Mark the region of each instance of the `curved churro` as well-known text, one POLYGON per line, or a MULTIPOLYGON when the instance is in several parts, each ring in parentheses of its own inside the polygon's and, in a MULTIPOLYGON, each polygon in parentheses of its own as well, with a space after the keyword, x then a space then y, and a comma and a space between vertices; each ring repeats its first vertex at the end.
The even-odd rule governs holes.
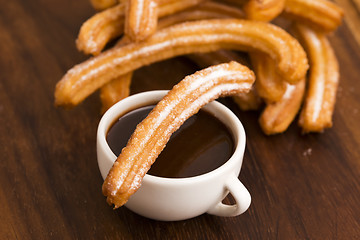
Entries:
POLYGON ((200 110, 200 108, 209 102, 221 96, 226 96, 249 90, 254 82, 254 74, 246 67, 235 62, 230 62, 205 69, 187 77, 175 86, 155 107, 150 113, 137 127, 130 139, 126 147, 124 148, 111 169, 103 184, 102 190, 109 204, 114 204, 116 209, 126 203, 130 196, 140 187, 142 179, 165 146, 169 139, 172 133, 176 131, 188 118, 200 110))
POLYGON ((344 14, 343 10, 339 6, 334 3, 327 0, 286 0, 286 2, 283 15, 288 18, 298 21, 299 23, 306 24, 313 28, 318 28, 316 29, 328 32, 333 31, 340 25, 344 14))
POLYGON ((285 5, 285 0, 249 0, 243 7, 243 9, 246 15, 246 18, 252 20, 263 21, 268 22, 272 20, 282 13, 283 10, 285 5))
MULTIPOLYGON (((98 55, 103 49, 107 43, 114 39, 118 37, 123 33, 124 29, 125 3, 119 3, 119 4, 111 8, 105 10, 96 14, 92 17, 83 23, 81 27, 76 41, 77 49, 87 54, 98 55)), ((159 0, 158 13, 158 17, 163 17, 186 9, 195 6, 205 0, 159 0)))
POLYGON ((223 19, 219 20, 194 21, 176 25, 159 31, 145 41, 138 43, 132 43, 125 46, 114 48, 73 67, 67 73, 57 85, 55 92, 55 105, 72 106, 77 104, 97 89, 111 80, 123 74, 127 73, 145 65, 172 57, 197 52, 208 52, 217 50, 221 48, 243 50, 258 50, 269 54, 277 64, 277 70, 288 82, 295 83, 304 77, 308 68, 306 55, 300 44, 284 30, 271 24, 246 20, 223 19))
POLYGON ((128 0, 127 7, 125 14, 125 27, 124 32, 131 40, 136 42, 141 41, 145 39, 151 35, 156 31, 158 18, 158 0, 128 0))
POLYGON ((82 24, 76 42, 77 49, 87 54, 91 54, 95 55, 99 54, 108 42, 123 33, 124 27, 125 4, 120 3, 115 6, 107 9, 96 14, 82 24))
POLYGON ((278 102, 268 103, 264 109, 259 119, 260 125, 264 133, 268 135, 281 133, 285 131, 289 126, 296 116, 299 111, 302 102, 305 89, 305 79, 304 79, 294 85, 286 84, 286 92, 278 102))
POLYGON ((299 123, 303 130, 303 132, 322 132, 324 129, 332 126, 332 116, 336 99, 336 94, 339 81, 339 65, 335 54, 326 36, 309 28, 304 25, 297 24, 293 28, 297 37, 298 37, 303 44, 308 54, 311 65, 310 69, 307 89, 304 106, 300 115, 299 123))
POLYGON ((276 72, 276 68, 275 64, 271 58, 262 53, 258 52, 250 53, 250 57, 254 72, 255 72, 256 78, 255 88, 259 96, 269 103, 279 101, 282 97, 285 92, 286 88, 286 81, 276 72))

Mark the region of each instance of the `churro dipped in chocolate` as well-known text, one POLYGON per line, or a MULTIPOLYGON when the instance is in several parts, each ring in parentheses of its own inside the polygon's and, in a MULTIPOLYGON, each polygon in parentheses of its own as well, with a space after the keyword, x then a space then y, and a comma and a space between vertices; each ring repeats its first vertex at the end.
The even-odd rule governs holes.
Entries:
POLYGON ((251 70, 244 66, 235 62, 213 66, 186 77, 186 78, 176 85, 169 92, 155 107, 145 119, 139 124, 109 172, 103 184, 102 190, 109 204, 113 204, 116 208, 121 206, 126 203, 129 198, 140 186, 143 178, 157 157, 164 148, 172 133, 176 131, 188 118, 198 112, 202 106, 219 97, 231 95, 243 92, 249 91, 254 81, 254 75, 251 70))

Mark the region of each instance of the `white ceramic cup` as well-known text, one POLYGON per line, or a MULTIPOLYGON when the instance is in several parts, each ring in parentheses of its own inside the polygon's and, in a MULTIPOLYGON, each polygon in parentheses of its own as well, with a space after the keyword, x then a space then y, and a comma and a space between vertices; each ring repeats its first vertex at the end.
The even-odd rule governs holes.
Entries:
MULTIPOLYGON (((217 101, 213 101, 202 108, 210 112, 223 122, 230 130, 233 136, 235 143, 235 151, 228 161, 218 168, 208 173, 197 176, 185 178, 165 178, 146 174, 138 191, 130 197, 125 206, 137 214, 156 220, 169 221, 183 220, 195 217, 205 213, 221 216, 236 216, 246 211, 250 205, 251 197, 248 191, 239 180, 238 177, 242 164, 246 138, 244 129, 241 123, 234 113, 217 101), (222 204, 222 201, 229 192, 237 202, 233 205, 222 204)), ((102 177, 105 179, 110 169, 117 158, 108 145, 106 139, 106 135, 113 122, 124 114, 130 111, 141 107, 155 104, 164 97, 167 91, 151 91, 133 95, 119 102, 109 109, 103 116, 98 126, 97 139, 97 152, 98 162, 102 177)))

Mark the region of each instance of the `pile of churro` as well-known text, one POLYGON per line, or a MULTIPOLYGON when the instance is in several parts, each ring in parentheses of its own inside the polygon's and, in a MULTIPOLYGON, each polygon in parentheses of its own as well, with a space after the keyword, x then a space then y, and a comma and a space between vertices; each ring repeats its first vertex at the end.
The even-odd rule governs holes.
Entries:
POLYGON ((103 112, 115 103, 129 95, 133 71, 145 65, 181 55, 186 55, 201 67, 205 67, 235 60, 247 65, 255 72, 256 80, 253 88, 246 94, 242 93, 232 97, 241 110, 260 110, 259 123, 264 133, 269 135, 284 132, 300 112, 299 123, 303 132, 321 132, 332 125, 332 118, 339 78, 339 69, 337 60, 327 36, 340 25, 343 17, 343 10, 332 2, 325 0, 250 0, 246 1, 232 0, 207 1, 200 0, 91 0, 92 5, 98 12, 82 24, 76 43, 77 48, 86 54, 93 55, 89 60, 72 67, 56 86, 55 97, 56 106, 74 106, 99 89, 103 112))
POLYGON ((115 163, 103 185, 103 191, 109 202, 117 207, 123 205, 129 197, 139 186, 142 178, 165 145, 170 134, 190 115, 194 113, 206 103, 220 96, 231 96, 242 111, 255 110, 261 111, 259 123, 264 133, 268 135, 284 132, 299 114, 299 124, 303 132, 320 132, 331 126, 339 78, 339 68, 337 59, 328 37, 342 22, 343 10, 334 3, 326 0, 220 0, 216 1, 196 0, 91 0, 92 5, 98 12, 87 20, 81 27, 76 43, 78 50, 93 56, 69 70, 56 86, 55 95, 55 105, 69 107, 77 105, 94 92, 100 89, 102 112, 129 95, 133 72, 145 65, 182 55, 187 56, 200 67, 205 69, 185 78, 170 91, 165 104, 174 104, 171 114, 173 119, 181 119, 171 123, 166 122, 163 116, 164 107, 162 101, 141 130, 136 130, 128 146, 138 146, 139 141, 145 141, 139 145, 150 150, 126 147, 115 163), (163 125, 164 132, 157 132, 156 127, 163 125))

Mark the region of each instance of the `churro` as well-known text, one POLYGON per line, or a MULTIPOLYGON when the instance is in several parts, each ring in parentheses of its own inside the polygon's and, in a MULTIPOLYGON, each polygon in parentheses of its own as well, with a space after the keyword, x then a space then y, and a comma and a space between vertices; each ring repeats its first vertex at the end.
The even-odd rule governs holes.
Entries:
POLYGON ((144 176, 165 146, 169 139, 172 133, 176 131, 188 118, 200 110, 200 108, 209 102, 221 96, 225 96, 248 91, 251 87, 254 81, 254 75, 251 70, 244 66, 235 62, 213 66, 186 77, 171 90, 155 107, 150 113, 137 127, 126 146, 122 151, 106 177, 102 187, 103 193, 107 198, 108 204, 114 204, 115 208, 119 207, 126 203, 130 196, 137 191, 144 176))
POLYGON ((284 94, 280 100, 272 103, 268 103, 264 109, 259 119, 259 123, 264 133, 268 135, 281 133, 285 131, 293 121, 299 111, 302 102, 305 89, 305 79, 304 79, 294 85, 286 84, 286 90, 284 94))
MULTIPOLYGON (((124 31, 125 14, 126 8, 124 3, 120 3, 115 6, 107 9, 94 15, 82 24, 76 41, 77 49, 87 54, 98 55, 110 41, 120 36, 124 31)), ((194 6, 204 1, 205 0, 159 0, 158 11, 158 17, 161 17, 173 14, 194 6)))
POLYGON ((141 41, 145 39, 151 35, 156 31, 158 18, 158 0, 128 0, 127 4, 127 8, 125 14, 125 25, 124 32, 131 40, 136 42, 141 41))
POLYGON ((316 28, 318 30, 329 32, 335 30, 341 23, 344 13, 341 7, 334 3, 330 1, 326 0, 286 0, 285 6, 283 14, 286 17, 297 21, 300 23, 305 24, 312 28, 316 28))
POLYGON ((132 43, 106 51, 101 54, 75 66, 67 72, 60 82, 57 84, 55 92, 55 101, 56 105, 68 106, 73 106, 79 103, 96 90, 111 80, 121 75, 139 68, 145 65, 176 56, 198 52, 210 52, 223 48, 249 51, 256 50, 266 53, 275 61, 278 73, 284 77, 284 79, 290 83, 296 83, 304 77, 308 68, 308 64, 306 55, 300 44, 284 30, 271 24, 246 20, 224 19, 196 21, 176 25, 159 31, 143 42, 137 43, 132 43))
POLYGON ((303 132, 322 132, 324 129, 332 126, 332 116, 336 99, 336 94, 339 81, 339 65, 335 54, 325 34, 323 34, 303 25, 298 24, 293 27, 295 34, 303 44, 307 52, 311 66, 309 72, 308 83, 304 106, 300 115, 299 123, 303 130, 303 132))

